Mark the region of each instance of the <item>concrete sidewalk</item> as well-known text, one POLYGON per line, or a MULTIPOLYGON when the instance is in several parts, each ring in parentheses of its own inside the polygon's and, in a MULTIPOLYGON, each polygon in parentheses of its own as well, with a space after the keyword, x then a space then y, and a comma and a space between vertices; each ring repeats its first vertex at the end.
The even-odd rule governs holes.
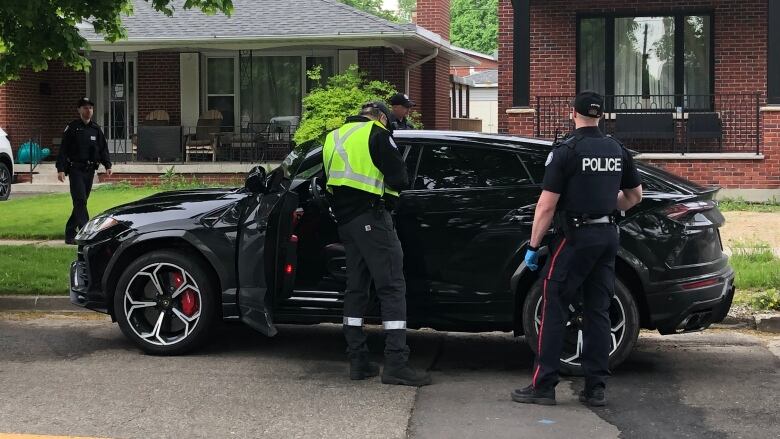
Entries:
POLYGON ((59 313, 82 312, 94 312, 72 304, 69 296, 49 296, 15 295, 9 295, 7 296, 0 296, 0 312, 48 312, 59 313))

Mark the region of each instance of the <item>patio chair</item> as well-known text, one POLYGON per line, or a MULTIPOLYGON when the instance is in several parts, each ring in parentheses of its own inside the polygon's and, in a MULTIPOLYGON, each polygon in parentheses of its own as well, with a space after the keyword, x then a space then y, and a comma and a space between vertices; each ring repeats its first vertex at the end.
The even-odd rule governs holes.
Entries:
POLYGON ((201 115, 197 123, 195 133, 190 133, 185 136, 185 147, 186 161, 190 161, 191 154, 210 154, 212 157, 212 161, 216 161, 217 148, 220 134, 220 128, 223 118, 222 114, 217 110, 209 110, 201 115))
POLYGON ((221 145, 228 148, 229 152, 229 156, 232 161, 237 155, 239 160, 243 162, 245 158, 250 161, 256 160, 264 151, 265 142, 261 133, 255 132, 243 132, 241 133, 227 133, 222 135, 220 141, 221 145))
POLYGON ((686 128, 686 151, 689 150, 690 139, 718 139, 718 144, 719 152, 723 151, 722 150, 723 132, 722 121, 718 112, 703 112, 701 113, 689 113, 686 128))
POLYGON ((676 142, 674 114, 670 112, 662 113, 620 113, 616 114, 614 129, 614 136, 620 140, 671 140, 672 144, 672 150, 675 149, 676 142))
MULTIPOLYGON (((155 110, 148 113, 143 121, 141 121, 139 125, 146 126, 168 126, 170 122, 170 117, 167 111, 163 110, 155 110)), ((137 157, 138 140, 138 133, 134 133, 131 140, 132 146, 132 157, 135 158, 137 157)))

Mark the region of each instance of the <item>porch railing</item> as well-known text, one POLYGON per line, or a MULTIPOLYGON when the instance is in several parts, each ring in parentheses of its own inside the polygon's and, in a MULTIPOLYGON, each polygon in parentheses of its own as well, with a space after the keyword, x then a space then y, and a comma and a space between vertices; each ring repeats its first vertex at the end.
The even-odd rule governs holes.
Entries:
POLYGON ((293 138, 296 126, 262 123, 253 123, 241 128, 227 126, 213 127, 150 125, 133 126, 127 139, 109 140, 109 145, 115 162, 228 162, 263 163, 271 161, 281 161, 291 152, 295 145, 293 138))
MULTIPOLYGON (((657 95, 646 97, 639 95, 623 95, 605 96, 605 114, 600 123, 601 130, 618 138, 628 147, 641 152, 676 153, 714 152, 731 153, 761 153, 760 130, 760 115, 761 95, 748 93, 697 95, 657 95)), ((574 129, 573 122, 570 118, 573 96, 537 96, 535 134, 539 137, 552 139, 557 135, 562 136, 574 129)))

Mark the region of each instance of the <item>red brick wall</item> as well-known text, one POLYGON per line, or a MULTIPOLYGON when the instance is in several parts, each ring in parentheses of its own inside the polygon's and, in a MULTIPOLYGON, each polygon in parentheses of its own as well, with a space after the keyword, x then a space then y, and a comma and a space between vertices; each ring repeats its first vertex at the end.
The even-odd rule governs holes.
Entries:
POLYGON ((8 132, 15 154, 20 145, 31 138, 39 138, 42 146, 51 149, 50 159, 56 156, 59 150, 52 145, 53 138, 60 138, 66 124, 78 117, 76 106, 78 98, 85 96, 86 84, 85 72, 78 72, 65 67, 59 62, 51 62, 47 71, 37 72, 27 69, 22 72, 19 79, 11 81, 2 87, 0 102, 0 124, 8 132), (48 84, 49 94, 41 94, 41 84, 48 84))
POLYGON ((180 77, 180 55, 176 53, 150 52, 139 52, 138 57, 138 120, 143 120, 149 112, 160 109, 167 111, 171 119, 169 124, 178 126, 181 122, 180 77))
POLYGON ((416 24, 441 36, 445 39, 449 41, 450 37, 450 0, 417 0, 416 24))
MULTIPOLYGON (((531 102, 535 102, 535 96, 572 95, 576 92, 576 14, 613 12, 630 14, 637 13, 658 13, 664 11, 713 10, 715 37, 715 93, 766 92, 767 6, 766 0, 690 0, 684 1, 662 0, 623 0, 617 7, 613 0, 531 0, 531 6, 531 102)), ((518 130, 514 117, 506 115, 505 110, 512 107, 512 56, 513 9, 510 0, 499 0, 499 131, 504 132, 514 132, 518 130)))
POLYGON ((358 50, 358 65, 360 70, 367 73, 370 80, 384 80, 390 82, 398 91, 403 91, 405 86, 404 67, 404 55, 395 53, 391 49, 383 48, 369 48, 358 50))
POLYGON ((426 129, 450 130, 451 125, 451 103, 450 96, 451 84, 449 80, 449 61, 441 57, 437 57, 422 66, 422 96, 426 106, 421 110, 422 116, 422 121, 426 129))
MULTIPOLYGON (((657 13, 666 11, 711 10, 714 14, 715 88, 716 94, 735 93, 766 93, 767 81, 766 61, 767 57, 767 2, 763 0, 745 0, 736 2, 727 0, 625 0, 619 3, 607 0, 529 0, 531 4, 531 106, 535 105, 536 96, 574 95, 576 91, 576 13, 657 13)), ((765 160, 740 161, 736 160, 684 161, 654 161, 655 164, 704 184, 715 184, 731 188, 779 188, 780 148, 777 131, 772 126, 777 124, 780 114, 767 112, 763 113, 762 150, 765 160)), ((528 115, 507 114, 505 110, 512 108, 513 54, 513 10, 511 0, 499 0, 499 131, 527 135, 534 133, 535 118, 528 115)))

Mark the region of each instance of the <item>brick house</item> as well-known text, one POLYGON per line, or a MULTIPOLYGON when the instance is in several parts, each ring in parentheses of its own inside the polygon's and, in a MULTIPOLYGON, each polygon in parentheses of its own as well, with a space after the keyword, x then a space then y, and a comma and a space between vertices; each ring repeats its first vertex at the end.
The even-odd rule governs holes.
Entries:
MULTIPOLYGON (((177 10, 171 18, 153 10, 145 0, 135 0, 133 16, 123 18, 128 38, 109 44, 88 25, 79 26, 90 47, 86 54, 93 64, 89 73, 74 71, 54 61, 45 72, 23 71, 21 78, 0 87, 0 126, 7 131, 15 149, 31 138, 56 154, 63 127, 77 116, 75 106, 78 97, 89 96, 96 102, 95 119, 104 128, 117 162, 136 160, 131 150, 137 129, 151 112, 164 109, 170 126, 180 126, 183 133, 194 132, 200 116, 209 110, 217 109, 222 117, 221 132, 244 133, 280 119, 295 120, 302 115, 301 99, 314 84, 306 76, 306 70, 320 64, 324 77, 341 72, 355 63, 373 79, 387 80, 416 100, 426 128, 449 129, 451 117, 449 93, 451 88, 449 73, 451 67, 477 65, 475 61, 449 45, 449 0, 419 0, 417 24, 392 23, 333 0, 234 0, 234 13, 230 18, 220 14, 208 16, 197 10, 177 10)), ((115 179, 130 178, 119 167, 115 179)), ((220 160, 239 160, 234 157, 219 155, 220 160)), ((183 148, 178 160, 184 161, 183 148)), ((209 172, 224 168, 216 165, 209 172)))
POLYGON ((602 127, 641 153, 640 158, 704 184, 723 186, 725 195, 740 195, 750 199, 780 198, 780 0, 643 0, 608 1, 604 0, 499 0, 499 132, 546 137, 569 131, 568 102, 579 90, 594 89, 606 95, 607 113, 602 127))

